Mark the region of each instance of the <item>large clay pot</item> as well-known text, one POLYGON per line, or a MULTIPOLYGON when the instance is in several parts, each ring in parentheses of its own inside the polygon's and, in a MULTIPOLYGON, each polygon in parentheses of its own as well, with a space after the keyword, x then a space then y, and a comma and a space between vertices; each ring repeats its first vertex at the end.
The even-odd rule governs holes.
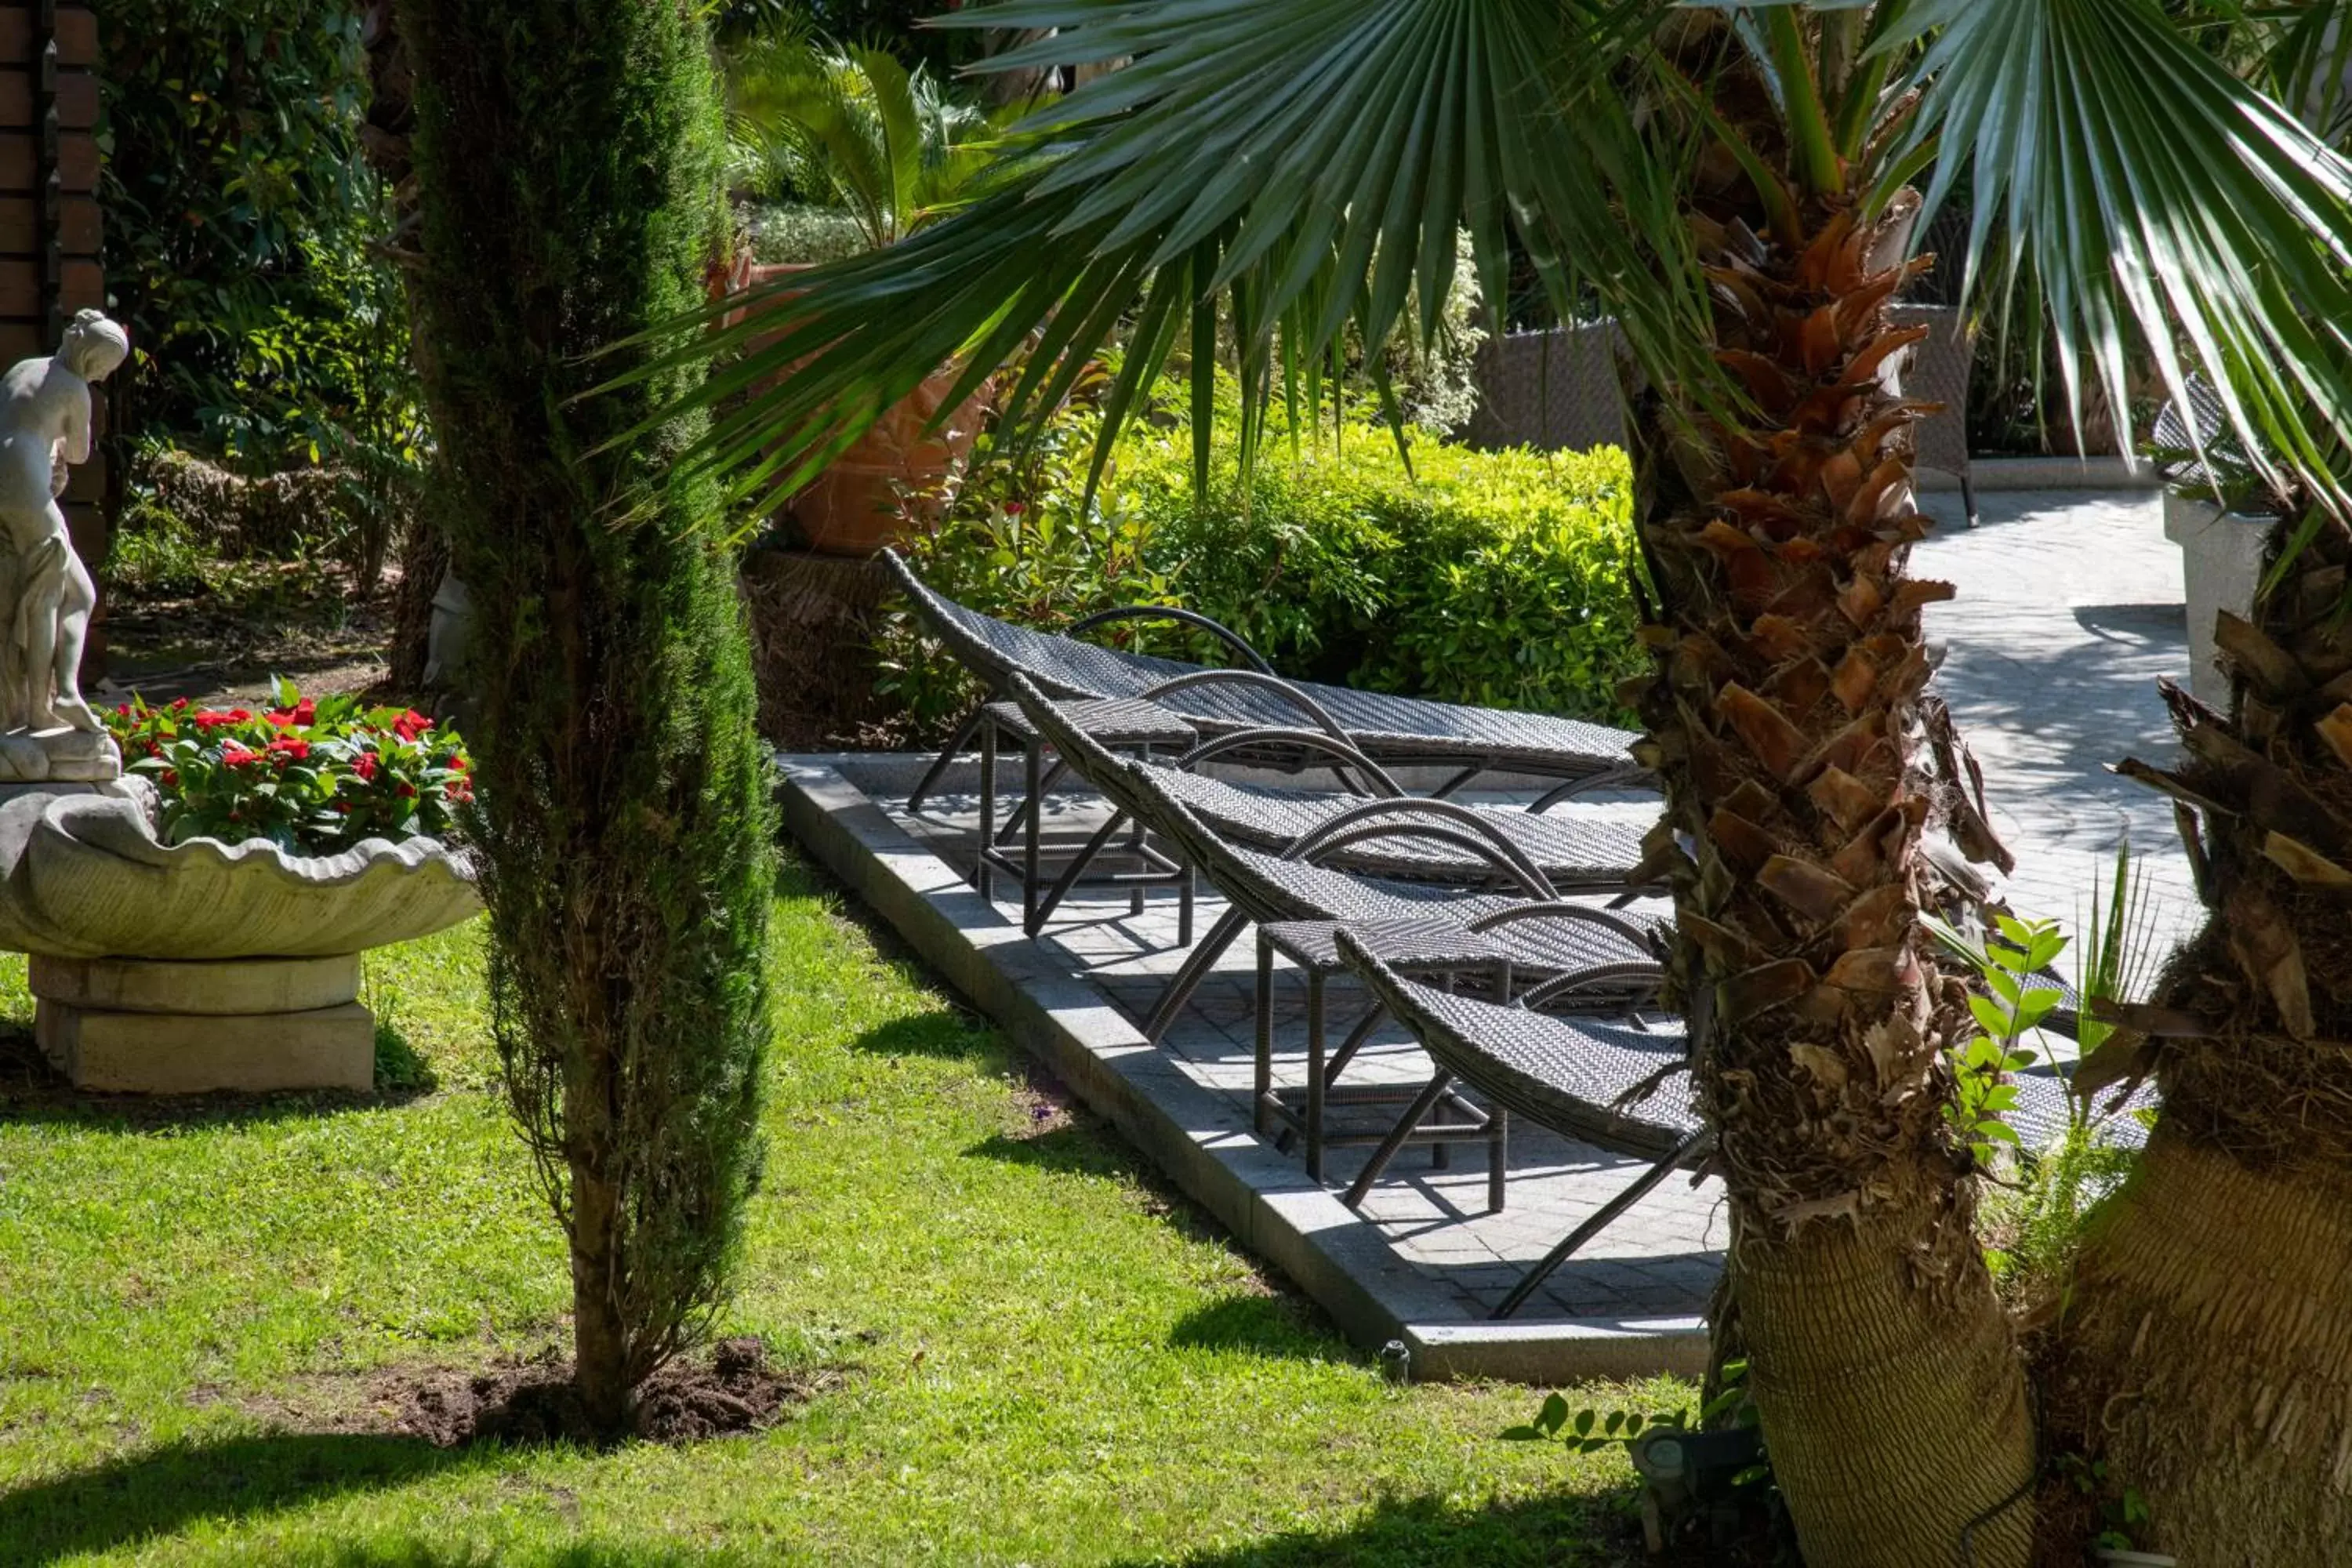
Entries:
MULTIPOLYGON (((909 527, 937 522, 949 480, 969 452, 979 432, 983 407, 980 398, 969 400, 935 430, 926 430, 945 404, 960 373, 946 366, 925 379, 910 395, 884 412, 874 426, 787 504, 789 512, 810 550, 828 555, 865 558, 903 539, 909 527)), ((731 281, 738 289, 759 287, 809 269, 805 264, 740 265, 731 281)), ((783 291, 748 306, 751 312, 777 308, 793 296, 783 291)))

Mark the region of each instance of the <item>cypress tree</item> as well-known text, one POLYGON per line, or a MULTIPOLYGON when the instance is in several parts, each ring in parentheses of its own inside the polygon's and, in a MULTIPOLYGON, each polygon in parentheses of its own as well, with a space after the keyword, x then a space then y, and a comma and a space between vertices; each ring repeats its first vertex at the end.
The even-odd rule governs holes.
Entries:
POLYGON ((700 1332, 719 1298, 758 1171, 757 1098, 766 1026, 762 962, 773 830, 744 633, 713 489, 676 465, 699 427, 688 418, 625 435, 687 389, 683 371, 615 393, 581 395, 627 367, 632 349, 591 358, 698 303, 721 233, 716 112, 703 23, 688 0, 404 0, 399 16, 417 76, 416 158, 425 231, 416 299, 453 563, 479 607, 471 665, 494 1024, 509 1102, 572 1246, 577 1389, 587 1422, 605 1435, 626 1428, 637 1384, 700 1332))

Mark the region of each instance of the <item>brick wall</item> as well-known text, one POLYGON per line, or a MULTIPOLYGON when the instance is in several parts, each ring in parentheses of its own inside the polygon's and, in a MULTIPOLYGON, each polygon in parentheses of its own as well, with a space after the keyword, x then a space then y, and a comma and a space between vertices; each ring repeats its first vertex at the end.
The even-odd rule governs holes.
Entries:
MULTIPOLYGON (((95 195, 100 160, 94 134, 99 108, 96 19, 89 5, 51 0, 0 0, 0 365, 54 352, 65 322, 77 310, 106 304, 99 258, 102 222, 95 195)), ((103 463, 96 458, 75 472, 64 503, 79 553, 90 562, 103 557, 106 524, 99 504, 107 489, 103 463)), ((95 411, 102 423, 106 408, 101 396, 95 411)))

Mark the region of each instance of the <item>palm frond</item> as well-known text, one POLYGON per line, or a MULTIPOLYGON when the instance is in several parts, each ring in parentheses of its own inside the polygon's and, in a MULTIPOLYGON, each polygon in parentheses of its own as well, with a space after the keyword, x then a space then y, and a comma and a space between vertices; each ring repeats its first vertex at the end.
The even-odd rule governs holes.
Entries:
POLYGON ((2221 391, 2231 423, 2263 454, 2273 483, 2299 478, 2344 517, 2352 505, 2325 458, 2331 437, 2352 433, 2352 360, 2341 327, 2352 319, 2352 169, 2284 109, 2225 68, 2153 0, 1917 0, 1905 20, 1904 38, 1927 44, 1913 81, 1924 93, 1912 140, 1938 137, 1943 153, 1927 195, 1931 212, 1965 170, 1973 184, 1974 219, 1965 272, 1969 289, 2004 296, 2023 276, 2039 286, 2070 402, 2079 416, 2086 382, 2101 384, 2129 443, 2126 366, 2136 344, 2146 347, 2176 400, 2193 369, 2221 391), (1986 247, 1996 229, 2008 237, 1986 280, 1986 247))
POLYGON ((1384 342, 1416 296, 1425 339, 1454 273, 1456 229, 1467 226, 1489 300, 1503 299, 1513 237, 1564 315, 1580 290, 1620 319, 1633 354, 1654 383, 1696 401, 1728 395, 1709 354, 1706 310, 1673 167, 1654 155, 1609 78, 1663 6, 1648 0, 1164 0, 1146 7, 1096 0, 1019 0, 957 14, 953 25, 1055 30, 1051 37, 992 58, 989 69, 1128 60, 1016 126, 994 191, 890 249, 795 278, 780 308, 679 350, 677 358, 744 348, 696 398, 720 410, 738 394, 764 388, 715 419, 698 456, 730 473, 739 494, 792 489, 941 363, 961 363, 969 389, 1036 334, 1005 416, 1032 420, 1117 331, 1126 340, 1122 372, 1105 405, 1109 438, 1146 374, 1199 331, 1202 301, 1221 297, 1242 343, 1245 446, 1276 387, 1292 388, 1346 331, 1384 342))

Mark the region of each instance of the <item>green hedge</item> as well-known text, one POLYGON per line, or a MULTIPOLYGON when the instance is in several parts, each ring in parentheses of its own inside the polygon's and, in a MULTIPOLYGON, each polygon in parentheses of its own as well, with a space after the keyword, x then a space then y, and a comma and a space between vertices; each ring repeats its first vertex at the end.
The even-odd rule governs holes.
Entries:
MULTIPOLYGON (((1270 439, 1245 481, 1229 440, 1213 446, 1211 489, 1195 496, 1189 429, 1167 415, 1123 434, 1094 508, 1079 509, 1096 418, 1083 409, 1062 416, 1018 462, 983 449, 942 527, 911 547, 917 570, 954 598, 1007 618, 1051 628, 1112 604, 1181 604, 1233 626, 1287 675, 1447 700, 1624 722, 1614 688, 1643 667, 1632 574, 1637 570, 1628 461, 1617 448, 1546 455, 1522 449, 1491 454, 1416 439, 1410 473, 1385 428, 1360 422, 1270 439)), ((943 653, 902 617, 885 635, 887 679, 926 730, 958 715, 971 693, 943 653)), ((1201 638, 1154 629, 1129 634, 1131 646, 1182 657, 1218 658, 1201 638)))

